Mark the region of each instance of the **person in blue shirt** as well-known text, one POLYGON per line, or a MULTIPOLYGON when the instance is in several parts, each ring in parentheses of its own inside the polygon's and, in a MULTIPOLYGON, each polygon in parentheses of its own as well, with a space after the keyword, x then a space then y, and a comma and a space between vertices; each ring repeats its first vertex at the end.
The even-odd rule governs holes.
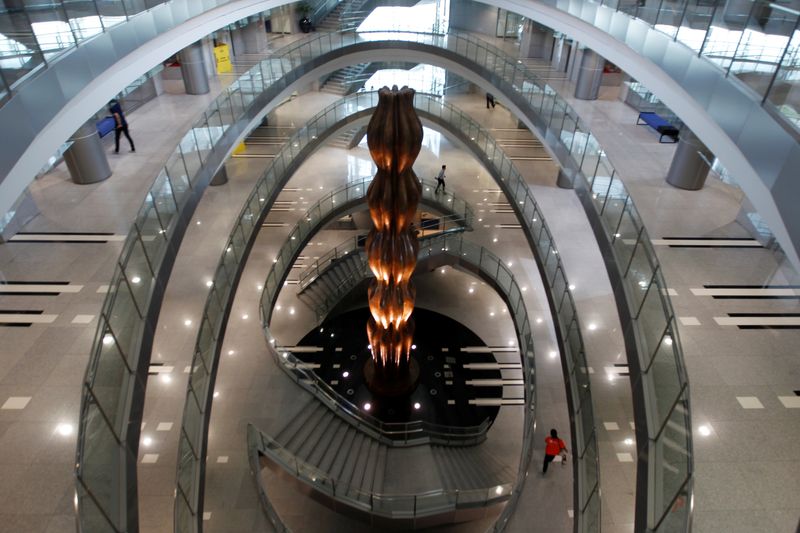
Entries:
POLYGON ((134 143, 128 131, 128 125, 121 106, 117 100, 114 99, 109 102, 109 111, 115 120, 115 153, 119 153, 119 144, 121 135, 124 134, 130 144, 131 152, 135 152, 134 143))

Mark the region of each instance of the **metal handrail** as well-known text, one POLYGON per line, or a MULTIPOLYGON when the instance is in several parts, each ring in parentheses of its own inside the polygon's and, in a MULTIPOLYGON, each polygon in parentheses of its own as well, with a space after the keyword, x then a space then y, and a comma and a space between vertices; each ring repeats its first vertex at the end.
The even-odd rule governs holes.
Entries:
POLYGON ((512 484, 507 483, 479 489, 460 490, 456 489, 437 489, 416 493, 392 493, 366 492, 352 485, 338 483, 336 478, 301 459, 288 450, 266 433, 248 424, 248 439, 252 451, 265 455, 291 475, 316 490, 352 507, 366 511, 374 515, 389 518, 396 518, 401 512, 404 519, 416 518, 447 513, 463 507, 484 507, 496 504, 509 499, 513 490, 512 484), (433 505, 425 505, 430 501, 433 505), (390 502, 390 506, 383 502, 390 502))
POLYGON ((310 392, 331 410, 341 415, 343 419, 361 431, 389 446, 400 447, 415 446, 425 444, 435 444, 453 446, 465 446, 478 444, 486 439, 486 434, 491 425, 491 420, 487 417, 477 426, 451 426, 433 423, 423 420, 404 422, 385 422, 361 410, 329 385, 314 372, 303 368, 303 362, 288 350, 278 347, 274 349, 270 348, 275 362, 299 385, 310 392))
MULTIPOLYGON (((331 262, 344 258, 354 251, 363 246, 359 246, 359 242, 364 240, 365 236, 355 236, 341 243, 318 258, 298 275, 298 288, 300 293, 311 285, 324 269, 328 267, 331 262)), ((427 234, 420 237, 420 239, 440 232, 449 231, 455 229, 461 231, 469 227, 464 225, 464 217, 460 215, 448 215, 437 218, 437 222, 445 227, 445 228, 432 230, 425 228, 419 229, 427 234), (452 223, 456 224, 455 228, 446 228, 447 224, 452 223)))
MULTIPOLYGON (((478 72, 483 68, 478 60, 496 52, 495 69, 511 78, 512 86, 503 88, 511 97, 516 89, 515 81, 529 80, 533 90, 536 81, 518 67, 515 61, 470 35, 451 34, 447 36, 401 32, 378 32, 369 34, 316 34, 301 44, 285 48, 279 56, 258 63, 222 92, 178 145, 151 188, 125 244, 100 316, 84 385, 76 455, 79 521, 89 524, 103 523, 121 531, 129 520, 136 521, 135 467, 138 448, 138 429, 152 333, 166 280, 189 219, 212 175, 251 123, 274 104, 271 100, 300 78, 305 61, 334 51, 372 41, 411 39, 431 48, 443 47, 458 55, 478 72), (107 456, 116 457, 118 462, 110 469, 107 456)), ((237 237, 230 242, 235 254, 228 255, 210 295, 224 303, 216 289, 224 278, 227 287, 234 281, 225 274, 233 259, 242 254, 249 245, 242 246, 243 235, 249 235, 255 214, 261 213, 261 194, 249 198, 237 237)), ((182 436, 179 468, 190 468, 186 463, 197 462, 192 468, 202 468, 203 429, 207 420, 191 427, 192 438, 182 436)), ((185 416, 207 418, 211 401, 209 382, 198 376, 187 397, 185 416)), ((289 147, 284 156, 274 159, 272 168, 282 174, 298 152, 289 147)), ((216 361, 205 352, 197 356, 198 366, 213 377, 216 361)), ((467 136, 474 132, 481 143, 488 138, 478 124, 456 133, 467 136)), ((551 114, 555 91, 546 93, 551 114)), ((176 511, 177 521, 186 511, 195 517, 196 509, 176 511)), ((348 101, 358 106, 363 93, 348 101)), ((305 130, 306 140, 316 137, 314 131, 305 130)), ((221 303, 206 308, 215 314, 221 303)), ((197 494, 181 495, 195 502, 197 494)), ((270 192, 262 180, 263 193, 270 192)), ((344 114, 354 110, 340 107, 344 114)), ((506 160, 508 170, 514 165, 506 160)), ((528 205, 535 209, 532 198, 528 205)), ((501 153, 494 145, 491 150, 501 153)))

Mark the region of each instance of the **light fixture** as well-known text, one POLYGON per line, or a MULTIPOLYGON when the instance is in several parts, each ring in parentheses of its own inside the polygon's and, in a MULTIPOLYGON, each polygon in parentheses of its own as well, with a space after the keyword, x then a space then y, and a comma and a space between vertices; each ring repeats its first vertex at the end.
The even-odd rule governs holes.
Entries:
POLYGON ((289 313, 290 315, 294 315, 295 313, 295 307, 294 309, 293 307, 289 309, 289 313))
POLYGON ((507 266, 510 267, 514 266, 513 265, 513 262, 509 261, 508 263, 507 261, 507 266))
POLYGON ((371 404, 369 403, 365 403, 364 406, 363 405, 365 411, 369 411, 371 408, 371 404))
POLYGON ((543 319, 541 318, 536 318, 536 322, 537 324, 541 324, 543 321, 543 319))
POLYGON ((168 384, 172 382, 172 377, 167 374, 162 374, 161 377, 161 381, 164 383, 168 384))
POLYGON ((139 276, 135 276, 131 278, 132 283, 137 284, 141 282, 141 278, 139 276))
POLYGON ((411 347, 412 350, 415 350, 417 348, 416 344, 412 344, 411 347))
POLYGON ((673 339, 670 337, 672 336, 665 336, 664 339, 664 343, 668 346, 672 346, 673 342, 673 339))
POLYGON ((149 447, 152 443, 152 438, 148 436, 146 436, 142 439, 142 443, 145 447, 149 447))
POLYGON ((488 314, 492 317, 495 316, 495 312, 492 311, 488 314))
POLYGON ((207 281, 206 282, 206 286, 210 288, 211 287, 213 286, 213 281, 209 280, 207 281))
POLYGON ((698 427, 698 432, 703 436, 710 436, 711 432, 711 428, 706 425, 702 425, 698 427))
POLYGON ((72 424, 66 423, 59 423, 56 427, 56 431, 59 435, 64 436, 69 436, 73 433, 73 428, 72 424))
POLYGON ((112 335, 110 333, 106 333, 108 334, 105 334, 102 341, 104 345, 108 346, 114 343, 114 339, 112 335))
POLYGON ((220 393, 215 391, 213 394, 214 399, 215 398, 219 397, 219 395, 220 393))
POLYGON ((574 284, 570 284, 569 286, 569 290, 571 291, 575 290, 575 286, 574 284))
POLYGON ((556 351, 551 351, 549 352, 549 356, 552 360, 553 359, 557 358, 558 354, 558 352, 556 351))
POLYGON ((627 438, 623 440, 624 444, 630 446, 634 444, 634 440, 631 438, 627 438))
POLYGON ((588 329, 591 331, 593 331, 597 329, 597 325, 595 323, 591 323, 588 325, 588 329))
POLYGON ((470 294, 474 293, 474 288, 470 287, 468 290, 468 291, 470 294))
POLYGON ((503 492, 503 487, 499 485, 498 485, 495 490, 495 492, 497 495, 501 495, 503 492))
POLYGON ((190 319, 185 319, 184 324, 187 327, 192 325, 192 320, 190 319))
POLYGON ((493 238, 492 242, 495 243, 499 242, 497 241, 499 240, 495 237, 496 238, 493 238))
POLYGON ((235 351, 233 350, 229 350, 228 353, 228 355, 232 355, 230 356, 234 355, 235 351))
POLYGON ((247 320, 249 318, 249 314, 246 314, 246 313, 242 315, 242 319, 245 320, 247 320))
POLYGON ((415 402, 413 405, 413 406, 415 410, 419 410, 421 408, 421 404, 419 402, 415 402))
POLYGON ((346 378, 350 376, 349 371, 344 371, 342 374, 343 377, 346 378))

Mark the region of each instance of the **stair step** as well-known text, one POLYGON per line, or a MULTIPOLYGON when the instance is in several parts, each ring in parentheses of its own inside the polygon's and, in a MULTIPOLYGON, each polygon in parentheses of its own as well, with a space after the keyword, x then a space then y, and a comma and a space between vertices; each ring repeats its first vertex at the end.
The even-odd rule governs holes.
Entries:
POLYGON ((360 499, 363 498, 362 490, 362 485, 366 471, 368 467, 372 450, 372 445, 374 441, 365 436, 358 454, 357 454, 352 476, 349 482, 348 493, 354 498, 360 499))
POLYGON ((331 440, 330 446, 317 458, 312 456, 309 461, 310 462, 325 472, 330 472, 337 454, 340 449, 349 429, 349 424, 338 421, 335 433, 331 440))
POLYGON ((367 495, 372 494, 376 468, 378 463, 379 444, 376 440, 372 440, 368 460, 360 486, 362 495, 367 495))
POLYGON ((388 447, 382 444, 380 444, 372 487, 372 493, 382 493, 383 491, 386 467, 387 461, 388 447))
POLYGON ((355 472, 357 468, 362 447, 366 439, 364 435, 358 432, 350 448, 347 453, 347 459, 343 468, 340 479, 340 485, 344 490, 349 492, 350 486, 355 472))
POLYGON ((296 432, 300 430, 308 419, 316 410, 318 403, 314 398, 303 405, 288 424, 277 433, 275 440, 283 445, 290 441, 296 432))
POLYGON ((329 426, 336 416, 328 410, 319 421, 304 443, 299 447, 297 456, 307 462, 314 451, 319 447, 325 450, 330 443, 332 435, 327 433, 329 426))
POLYGON ((285 447, 294 454, 297 455, 297 450, 303 445, 324 415, 327 409, 319 403, 316 410, 303 426, 284 446, 285 447))
POLYGON ((342 477, 343 471, 349 457, 349 451, 352 447, 358 431, 349 426, 347 432, 343 439, 341 447, 337 452, 332 462, 332 465, 329 471, 332 478, 336 480, 338 487, 342 477))

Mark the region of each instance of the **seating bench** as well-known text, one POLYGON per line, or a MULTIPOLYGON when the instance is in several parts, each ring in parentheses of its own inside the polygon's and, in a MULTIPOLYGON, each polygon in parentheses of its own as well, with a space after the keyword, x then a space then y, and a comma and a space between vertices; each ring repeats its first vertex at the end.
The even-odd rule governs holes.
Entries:
POLYGON ((672 139, 672 143, 678 143, 679 130, 655 112, 640 112, 637 119, 637 125, 647 125, 656 130, 660 135, 659 142, 664 143, 663 138, 666 136, 672 139))
POLYGON ((96 125, 98 133, 101 138, 115 130, 116 123, 115 119, 111 116, 107 116, 96 122, 96 125))

